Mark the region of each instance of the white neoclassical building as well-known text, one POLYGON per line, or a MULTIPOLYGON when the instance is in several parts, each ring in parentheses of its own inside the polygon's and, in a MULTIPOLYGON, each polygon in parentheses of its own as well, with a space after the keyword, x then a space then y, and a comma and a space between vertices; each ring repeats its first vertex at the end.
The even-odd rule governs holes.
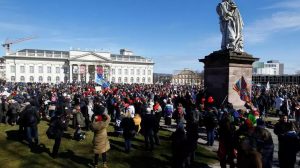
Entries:
POLYGON ((112 54, 108 52, 80 51, 81 50, 60 51, 48 50, 24 49, 13 53, 7 54, 4 56, 5 62, 5 77, 7 82, 34 82, 49 83, 72 82, 87 82, 94 81, 97 73, 96 71, 100 68, 102 69, 105 80, 115 83, 138 83, 153 84, 153 69, 154 63, 152 59, 133 55, 133 52, 123 49, 120 50, 120 54, 112 54))

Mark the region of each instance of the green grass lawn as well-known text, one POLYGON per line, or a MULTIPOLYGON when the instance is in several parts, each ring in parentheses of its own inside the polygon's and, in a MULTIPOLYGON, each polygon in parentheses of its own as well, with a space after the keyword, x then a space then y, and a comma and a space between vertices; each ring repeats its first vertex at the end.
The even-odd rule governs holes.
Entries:
MULTIPOLYGON (((47 122, 43 121, 39 124, 39 129, 40 147, 35 151, 31 152, 25 141, 18 141, 17 134, 18 126, 13 126, 0 124, 0 168, 30 168, 41 167, 45 168, 68 167, 74 168, 85 167, 90 167, 87 165, 93 161, 92 132, 87 132, 87 136, 85 140, 79 141, 72 140, 72 137, 74 130, 70 128, 65 134, 60 147, 58 158, 52 159, 49 155, 54 143, 54 140, 49 140, 45 133, 48 127, 47 122)), ((130 154, 124 153, 123 140, 122 136, 118 137, 110 137, 111 149, 108 153, 108 166, 111 168, 166 168, 170 167, 171 157, 171 153, 169 136, 170 136, 172 132, 160 130, 161 145, 156 147, 152 152, 144 150, 144 143, 142 135, 138 135, 132 143, 132 150, 130 154)), ((196 161, 193 167, 200 167, 217 162, 216 154, 205 149, 199 146, 196 155, 196 161)), ((109 131, 114 130, 110 126, 109 131)))

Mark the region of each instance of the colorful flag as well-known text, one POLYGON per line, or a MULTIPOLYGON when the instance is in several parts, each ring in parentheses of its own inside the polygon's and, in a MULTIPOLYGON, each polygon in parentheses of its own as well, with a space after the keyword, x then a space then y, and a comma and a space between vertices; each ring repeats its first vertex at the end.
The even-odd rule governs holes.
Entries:
POLYGON ((110 85, 106 80, 105 82, 104 75, 104 71, 102 66, 97 66, 96 72, 97 71, 95 82, 100 85, 104 88, 108 88, 110 85))
POLYGON ((233 85, 233 89, 239 94, 241 100, 246 102, 250 102, 251 98, 249 97, 251 97, 248 89, 247 83, 244 78, 243 76, 233 85))

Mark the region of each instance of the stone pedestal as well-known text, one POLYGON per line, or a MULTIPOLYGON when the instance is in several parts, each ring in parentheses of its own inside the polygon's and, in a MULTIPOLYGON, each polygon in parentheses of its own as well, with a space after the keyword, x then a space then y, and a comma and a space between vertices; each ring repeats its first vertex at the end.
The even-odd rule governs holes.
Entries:
POLYGON ((208 96, 213 96, 217 105, 219 105, 224 102, 228 102, 232 103, 235 108, 243 108, 245 102, 243 102, 237 92, 233 90, 233 86, 243 75, 249 87, 250 92, 251 91, 252 71, 252 63, 258 60, 258 58, 255 58, 251 55, 244 52, 240 53, 235 52, 231 51, 215 51, 203 59, 199 59, 199 61, 204 63, 204 82, 206 94, 208 96))

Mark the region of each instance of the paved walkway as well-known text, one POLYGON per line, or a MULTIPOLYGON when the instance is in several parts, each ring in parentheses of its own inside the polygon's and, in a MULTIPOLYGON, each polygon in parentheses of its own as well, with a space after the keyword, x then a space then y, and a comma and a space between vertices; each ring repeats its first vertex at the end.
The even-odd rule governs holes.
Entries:
MULTIPOLYGON (((219 143, 216 139, 213 146, 209 146, 205 145, 207 143, 206 138, 207 137, 206 135, 205 128, 203 127, 199 129, 199 134, 200 138, 198 139, 198 143, 200 144, 206 149, 213 152, 217 152, 218 150, 219 143)), ((273 164, 272 168, 279 168, 278 155, 278 140, 276 135, 274 134, 273 129, 274 128, 269 128, 267 129, 271 132, 274 144, 275 145, 273 159, 273 164)), ((162 128, 173 132, 175 131, 175 125, 172 125, 172 128, 166 127, 163 122, 163 120, 162 119, 161 124, 162 128)), ((220 168, 219 162, 215 164, 210 165, 206 168, 220 168)), ((300 167, 298 164, 298 163, 300 160, 300 153, 298 153, 297 157, 297 161, 295 167, 296 167, 300 168, 300 167)), ((268 120, 275 121, 276 121, 279 119, 275 117, 269 117, 268 120)), ((227 165, 228 167, 230 166, 228 165, 227 165)))

